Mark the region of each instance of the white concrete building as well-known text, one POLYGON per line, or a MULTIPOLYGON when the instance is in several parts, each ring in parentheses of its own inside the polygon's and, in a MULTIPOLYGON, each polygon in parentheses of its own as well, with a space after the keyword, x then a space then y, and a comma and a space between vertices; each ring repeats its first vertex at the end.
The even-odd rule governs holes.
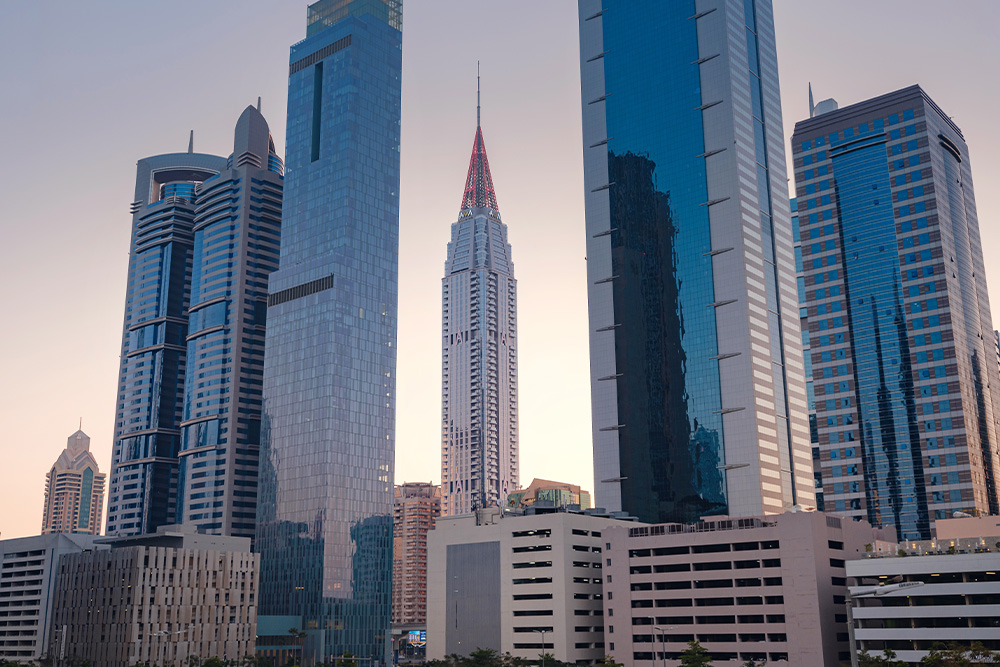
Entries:
POLYGON ((18 662, 25 662, 49 655, 51 640, 50 622, 56 578, 54 573, 61 556, 93 548, 96 536, 87 534, 56 534, 0 540, 0 659, 18 662))
POLYGON ((815 512, 800 512, 756 518, 718 519, 692 524, 614 526, 603 531, 603 560, 606 652, 622 663, 636 667, 674 667, 690 641, 697 640, 709 651, 716 664, 754 659, 806 667, 838 667, 849 659, 845 563, 878 550, 883 532, 865 524, 815 512))
POLYGON ((493 508, 473 514, 439 518, 428 536, 428 570, 427 657, 432 660, 453 653, 467 655, 478 648, 489 648, 534 661, 544 651, 563 661, 580 664, 596 664, 605 654, 603 608, 601 579, 604 533, 610 526, 629 525, 626 521, 599 514, 557 511, 512 515, 493 508))
POLYGON ((900 543, 900 548, 909 555, 852 561, 846 565, 852 608, 852 629, 855 653, 864 650, 877 655, 887 648, 895 651, 898 659, 917 665, 935 644, 953 642, 965 645, 977 642, 994 651, 1000 650, 1000 548, 996 547, 997 537, 989 545, 976 545, 965 552, 967 540, 958 538, 954 545, 939 540, 932 552, 928 543, 900 543), (952 547, 957 553, 946 553, 952 547))

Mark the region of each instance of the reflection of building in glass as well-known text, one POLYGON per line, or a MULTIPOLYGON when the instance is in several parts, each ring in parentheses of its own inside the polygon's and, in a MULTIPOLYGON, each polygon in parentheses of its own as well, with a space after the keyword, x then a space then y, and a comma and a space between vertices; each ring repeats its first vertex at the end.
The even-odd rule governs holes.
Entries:
POLYGON ((592 508, 591 494, 577 485, 535 478, 528 487, 511 492, 508 496, 507 507, 513 509, 522 509, 537 503, 553 507, 560 507, 577 506, 581 511, 592 508))
POLYGON ((441 513, 441 493, 439 485, 421 482, 411 482, 395 486, 393 534, 393 582, 392 621, 394 626, 415 624, 422 625, 426 623, 427 533, 433 529, 435 520, 441 513))
POLYGON ((158 526, 174 523, 177 505, 177 485, 190 298, 190 289, 197 185, 227 169, 227 160, 222 157, 193 153, 193 139, 188 152, 155 156, 138 160, 135 193, 131 208, 133 216, 112 459, 109 486, 107 534, 122 536, 154 532, 158 526))
POLYGON ((211 534, 253 536, 255 519, 267 274, 277 266, 282 194, 282 166, 260 109, 248 106, 237 121, 233 154, 227 159, 190 153, 154 157, 139 161, 133 238, 108 519, 108 533, 121 536, 150 532, 167 523, 188 522, 211 534))
POLYGON ((1000 468, 996 423, 1000 410, 994 389, 1000 382, 967 147, 959 128, 916 86, 798 122, 793 139, 801 246, 802 280, 811 350, 820 469, 826 510, 897 528, 902 539, 929 539, 932 520, 950 517, 954 511, 999 513, 997 490, 1000 468))
POLYGON ((754 0, 698 11, 693 0, 668 3, 580 0, 580 22, 593 431, 597 506, 629 512, 645 522, 692 521, 706 515, 754 516, 814 503, 787 191, 771 1, 754 0))
POLYGON ((81 429, 68 437, 67 446, 47 474, 41 533, 82 533, 98 535, 101 531, 101 517, 104 496, 105 474, 100 473, 96 460, 90 452, 90 439, 81 429))
POLYGON ((459 218, 452 226, 442 287, 443 314, 442 383, 442 510, 445 515, 455 515, 490 506, 500 506, 519 482, 518 457, 516 284, 507 229, 500 216, 481 129, 478 123, 459 218))
POLYGON ((301 619, 303 661, 310 663, 349 653, 367 661, 388 663, 390 639, 397 287, 401 33, 401 4, 396 0, 323 0, 309 6, 307 38, 292 47, 290 58, 285 192, 279 269, 270 275, 256 550, 262 554, 261 614, 301 619))

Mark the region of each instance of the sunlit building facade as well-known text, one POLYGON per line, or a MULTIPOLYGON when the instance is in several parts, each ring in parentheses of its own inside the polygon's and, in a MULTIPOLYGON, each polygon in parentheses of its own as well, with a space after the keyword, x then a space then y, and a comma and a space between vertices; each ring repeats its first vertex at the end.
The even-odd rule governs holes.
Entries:
POLYGON ((260 479, 255 549, 261 554, 261 614, 301 618, 303 662, 329 661, 348 652, 367 664, 390 663, 398 254, 399 159, 402 51, 402 4, 397 0, 323 0, 308 7, 307 37, 290 48, 285 185, 279 269, 269 276, 260 479))
POLYGON ((434 527, 434 521, 441 513, 441 497, 440 486, 427 482, 411 482, 395 486, 394 499, 393 547, 393 580, 392 621, 394 626, 426 625, 427 568, 427 535, 434 527))
POLYGON ((506 225, 501 220, 481 128, 478 122, 459 218, 452 226, 442 287, 442 492, 444 515, 464 514, 479 508, 504 505, 508 494, 518 487, 517 345, 516 282, 506 225))
POLYGON ((793 139, 802 261, 823 489, 825 511, 896 527, 901 539, 929 540, 932 520, 951 517, 954 512, 997 514, 1000 455, 997 442, 998 396, 1000 382, 968 150, 960 129, 917 85, 797 122, 793 139))
POLYGON ((54 533, 79 533, 99 535, 101 531, 105 483, 105 474, 99 472, 97 461, 90 451, 90 439, 81 429, 68 437, 67 445, 47 474, 41 534, 54 533))
POLYGON ((771 0, 579 0, 592 407, 596 506, 612 511, 622 510, 646 522, 690 522, 707 515, 756 516, 814 504, 813 483, 771 0))

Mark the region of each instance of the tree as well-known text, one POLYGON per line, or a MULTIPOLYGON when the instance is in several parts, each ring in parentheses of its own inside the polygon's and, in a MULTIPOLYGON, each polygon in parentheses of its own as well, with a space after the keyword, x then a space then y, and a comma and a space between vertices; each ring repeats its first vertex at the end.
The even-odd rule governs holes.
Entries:
POLYGON ((683 667, 708 667, 713 665, 710 654, 697 640, 693 640, 688 643, 688 647, 681 655, 679 664, 683 667))
POLYGON ((858 656, 859 667, 909 667, 909 662, 896 659, 898 655, 891 649, 886 649, 880 654, 875 655, 869 654, 867 650, 863 650, 858 656))
POLYGON ((743 665, 743 667, 765 667, 767 661, 763 660, 758 661, 752 658, 746 661, 743 665))
POLYGON ((224 661, 218 657, 213 656, 204 660, 201 664, 201 667, 225 667, 224 661))
POLYGON ((987 649, 981 644, 975 641, 969 647, 953 642, 947 644, 935 643, 928 655, 923 658, 919 664, 923 667, 984 667, 994 665, 1000 665, 1000 654, 987 649))
POLYGON ((612 655, 605 655, 604 658, 597 664, 601 667, 623 667, 625 666, 621 663, 616 662, 612 655))

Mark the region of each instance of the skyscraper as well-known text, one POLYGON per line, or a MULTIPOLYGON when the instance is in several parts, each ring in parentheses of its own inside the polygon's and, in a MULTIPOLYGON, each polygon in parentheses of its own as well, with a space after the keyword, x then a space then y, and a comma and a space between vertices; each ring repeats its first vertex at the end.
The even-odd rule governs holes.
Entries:
POLYGON ((625 511, 646 522, 693 521, 704 515, 754 516, 814 503, 811 464, 771 2, 767 0, 720 1, 579 0, 591 374, 596 506, 625 511))
POLYGON ((427 568, 427 533, 434 528, 435 519, 441 515, 441 491, 439 486, 425 482, 411 482, 396 486, 394 496, 394 515, 393 532, 394 536, 392 621, 394 626, 426 624, 427 568))
POLYGON ((261 402, 268 274, 278 267, 283 179, 283 164, 277 155, 267 124, 259 109, 248 105, 236 124, 234 150, 223 172, 206 180, 197 189, 193 234, 192 273, 188 314, 187 357, 181 430, 177 523, 192 523, 205 533, 253 537, 255 526, 261 402))
POLYGON ((186 153, 165 154, 138 160, 134 200, 131 205, 132 228, 108 504, 107 535, 125 535, 153 532, 160 525, 174 523, 177 506, 177 483, 187 345, 196 186, 226 169, 226 158, 193 153, 193 138, 186 153))
POLYGON ((516 285, 506 225, 501 220, 480 124, 477 103, 477 128, 458 220, 452 226, 442 287, 442 491, 444 515, 457 515, 488 506, 505 506, 507 495, 519 485, 518 458, 516 285))
POLYGON ((253 537, 256 501, 267 274, 277 267, 282 193, 282 163, 277 154, 259 107, 248 106, 237 121, 233 154, 228 158, 193 153, 193 136, 188 152, 139 160, 133 215, 133 227, 108 514, 108 534, 122 536, 154 532, 159 525, 193 523, 206 533, 253 537))
POLYGON ((811 353, 825 510, 896 527, 901 539, 930 539, 930 521, 951 516, 954 511, 997 513, 1000 460, 997 438, 1000 382, 968 150, 960 129, 917 85, 797 122, 793 137, 803 273, 811 353))
POLYGON ((90 439, 81 429, 68 437, 67 445, 47 474, 41 534, 54 533, 79 533, 100 535, 101 529, 105 482, 105 474, 99 472, 97 461, 90 452, 90 439))
POLYGON ((264 377, 264 404, 256 549, 261 553, 261 614, 302 616, 304 660, 327 660, 345 653, 388 664, 390 641, 398 240, 399 162, 402 33, 402 4, 397 0, 322 0, 309 6, 307 38, 291 47, 286 158, 286 177, 279 270, 270 275, 264 377))

